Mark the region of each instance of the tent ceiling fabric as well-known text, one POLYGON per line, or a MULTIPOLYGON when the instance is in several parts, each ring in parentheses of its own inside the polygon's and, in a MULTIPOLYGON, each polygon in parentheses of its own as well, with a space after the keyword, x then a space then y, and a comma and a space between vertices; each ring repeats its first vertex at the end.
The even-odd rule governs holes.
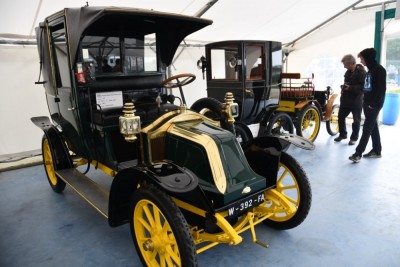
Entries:
MULTIPOLYGON (((287 0, 283 1, 269 0, 220 0, 202 16, 214 21, 213 25, 191 35, 186 39, 208 42, 212 41, 246 39, 263 40, 274 40, 287 43, 292 41, 358 1, 355 0, 334 0, 329 1, 313 0, 287 0)), ((32 34, 32 26, 36 26, 48 16, 66 7, 78 7, 86 5, 86 1, 70 0, 66 1, 40 0, 1 0, 0 5, 0 38, 6 38, 7 34, 19 35, 23 38, 32 34)), ((114 0, 111 5, 126 7, 135 7, 188 15, 194 15, 210 1, 208 0, 140 0, 114 0)), ((111 1, 100 0, 88 1, 90 6, 109 6, 111 1)), ((368 5, 384 2, 375 0, 365 0, 357 6, 368 5)))

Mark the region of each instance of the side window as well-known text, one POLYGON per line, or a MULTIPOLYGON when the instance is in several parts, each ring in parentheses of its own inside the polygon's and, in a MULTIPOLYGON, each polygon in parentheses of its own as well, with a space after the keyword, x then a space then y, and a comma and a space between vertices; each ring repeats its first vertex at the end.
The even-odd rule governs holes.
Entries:
POLYGON ((53 51, 53 59, 55 71, 55 78, 57 87, 71 87, 71 84, 69 66, 67 48, 65 33, 65 30, 63 24, 51 29, 51 34, 52 40, 51 40, 53 51))
POLYGON ((246 63, 246 80, 261 80, 265 79, 264 76, 265 69, 262 60, 263 50, 262 46, 261 46, 250 45, 245 47, 246 59, 245 57, 246 63))
POLYGON ((145 44, 144 51, 144 69, 146 72, 157 71, 157 53, 156 40, 156 36, 154 33, 152 34, 145 35, 144 40, 145 44))
POLYGON ((211 56, 211 79, 217 79, 236 80, 240 79, 238 73, 242 64, 241 60, 238 57, 238 47, 234 46, 227 47, 213 48, 210 50, 211 56))
POLYGON ((143 39, 135 38, 125 38, 124 43, 125 54, 124 57, 124 66, 127 73, 131 73, 150 72, 157 71, 157 55, 156 38, 155 34, 145 35, 143 39))
POLYGON ((280 92, 279 85, 281 79, 282 67, 282 51, 281 46, 274 43, 272 44, 271 61, 271 83, 270 81, 271 86, 270 99, 274 99, 279 100, 280 96, 280 92))
POLYGON ((144 60, 143 62, 144 54, 144 41, 143 39, 133 38, 125 38, 125 50, 124 63, 124 67, 127 73, 134 73, 143 72, 144 70, 144 60))

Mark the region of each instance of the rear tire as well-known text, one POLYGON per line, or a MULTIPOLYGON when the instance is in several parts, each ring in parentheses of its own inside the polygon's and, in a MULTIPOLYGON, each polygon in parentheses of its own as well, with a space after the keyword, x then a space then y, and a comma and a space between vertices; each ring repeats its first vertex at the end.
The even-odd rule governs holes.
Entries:
POLYGON ((53 160, 55 151, 51 148, 48 138, 47 138, 45 134, 42 139, 42 151, 43 163, 45 170, 47 178, 51 187, 55 192, 60 193, 65 189, 66 183, 57 176, 55 172, 56 168, 55 161, 53 160))
POLYGON ((338 115, 340 106, 338 104, 334 104, 332 108, 332 113, 330 119, 326 121, 326 126, 328 134, 329 134, 332 136, 336 135, 339 131, 338 119, 338 115))
POLYGON ((181 211, 167 194, 153 185, 149 185, 143 184, 138 190, 134 192, 131 199, 130 212, 130 225, 132 237, 138 254, 144 266, 182 266, 187 267, 197 266, 196 249, 186 221, 181 211))

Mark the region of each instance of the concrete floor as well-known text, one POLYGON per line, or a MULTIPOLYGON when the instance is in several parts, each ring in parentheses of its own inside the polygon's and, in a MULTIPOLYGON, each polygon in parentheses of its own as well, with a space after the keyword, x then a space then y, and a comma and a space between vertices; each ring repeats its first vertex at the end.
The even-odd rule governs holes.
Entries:
MULTIPOLYGON (((313 201, 310 213, 306 220, 295 229, 284 231, 273 230, 262 225, 257 226, 257 238, 271 246, 267 249, 253 243, 250 233, 243 234, 244 241, 236 247, 221 245, 198 255, 199 266, 221 266, 351 266, 400 266, 400 175, 398 170, 400 126, 380 126, 383 149, 381 159, 363 159, 356 165, 347 159, 354 152, 355 146, 348 146, 346 142, 334 143, 333 138, 327 134, 323 123, 314 151, 306 151, 292 146, 289 151, 302 165, 309 177, 313 192, 313 201)), ((128 225, 115 228, 109 227, 108 222, 68 187, 61 196, 50 189, 42 166, 34 166, 0 173, 0 266, 86 266, 141 266, 132 242, 128 225)))

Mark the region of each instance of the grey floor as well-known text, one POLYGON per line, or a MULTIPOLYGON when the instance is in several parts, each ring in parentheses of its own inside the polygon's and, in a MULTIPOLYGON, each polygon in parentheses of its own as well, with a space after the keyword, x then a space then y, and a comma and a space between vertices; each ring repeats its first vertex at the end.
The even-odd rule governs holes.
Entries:
MULTIPOLYGON (((313 192, 313 201, 310 213, 306 220, 297 228, 285 231, 276 231, 262 225, 256 226, 258 239, 270 245, 267 249, 253 243, 249 232, 243 234, 244 239, 242 243, 233 247, 221 245, 198 255, 199 266, 343 266, 400 266, 400 176, 399 172, 400 126, 380 126, 383 148, 381 159, 363 159, 357 164, 351 163, 347 158, 354 152, 355 146, 348 146, 347 142, 335 143, 327 133, 323 124, 314 151, 307 151, 293 147, 288 150, 301 164, 309 177, 313 192)), ((0 173, 0 266, 141 266, 133 246, 128 225, 115 228, 109 227, 107 221, 69 188, 60 195, 53 192, 48 185, 42 166, 34 166, 0 173)))

